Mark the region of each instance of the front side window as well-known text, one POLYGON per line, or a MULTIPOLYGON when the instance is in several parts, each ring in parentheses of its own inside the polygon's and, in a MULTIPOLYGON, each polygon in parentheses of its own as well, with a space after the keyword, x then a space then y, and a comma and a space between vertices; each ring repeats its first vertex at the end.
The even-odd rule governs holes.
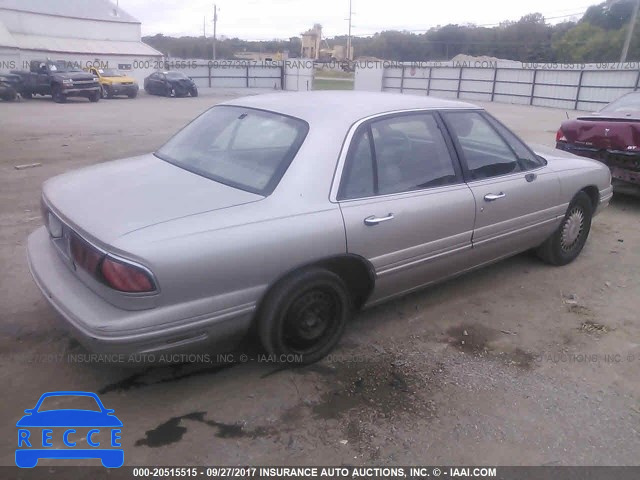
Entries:
POLYGON ((518 158, 520 166, 523 170, 528 170, 538 168, 544 166, 546 163, 534 154, 518 137, 502 124, 489 115, 485 113, 485 117, 491 124, 508 143, 518 158))
POLYGON ((392 194, 457 183, 458 179, 447 146, 434 116, 430 114, 408 114, 374 121, 360 128, 354 137, 348 156, 339 195, 340 199, 350 199, 376 195, 392 194))
POLYGON ((472 180, 476 180, 514 173, 521 170, 517 157, 513 150, 479 112, 446 112, 444 115, 450 128, 452 136, 456 138, 461 149, 472 180))
POLYGON ((308 126, 304 121, 276 113, 235 106, 217 106, 204 113, 181 131, 156 152, 156 156, 175 165, 224 184, 262 195, 269 195, 275 188, 302 144, 308 131, 308 126))

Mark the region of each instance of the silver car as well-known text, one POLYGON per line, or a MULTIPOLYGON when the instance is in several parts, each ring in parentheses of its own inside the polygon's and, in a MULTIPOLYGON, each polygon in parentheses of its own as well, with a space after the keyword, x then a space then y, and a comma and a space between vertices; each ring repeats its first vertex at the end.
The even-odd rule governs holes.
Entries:
POLYGON ((136 353, 212 351, 230 349, 250 331, 256 331, 269 355, 313 363, 334 348, 353 312, 530 249, 551 265, 564 265, 575 259, 585 245, 593 216, 609 203, 612 193, 609 170, 599 162, 552 150, 535 152, 489 113, 471 104, 416 96, 358 92, 314 92, 259 95, 219 104, 202 114, 153 154, 95 165, 50 179, 43 185, 42 206, 45 224, 28 238, 28 261, 36 284, 88 349, 105 353, 136 353))

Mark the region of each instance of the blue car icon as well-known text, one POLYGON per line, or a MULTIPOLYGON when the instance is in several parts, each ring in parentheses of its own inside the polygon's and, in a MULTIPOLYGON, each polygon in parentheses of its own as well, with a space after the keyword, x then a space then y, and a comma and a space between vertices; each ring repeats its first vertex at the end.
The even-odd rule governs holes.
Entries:
POLYGON ((122 423, 114 414, 114 410, 106 409, 95 393, 74 391, 47 392, 42 395, 34 408, 25 410, 26 415, 17 422, 18 432, 18 447, 15 452, 15 459, 17 467, 28 468, 35 467, 39 459, 99 459, 106 468, 118 468, 124 464, 124 454, 120 444, 122 423), (95 410, 75 409, 64 409, 46 410, 41 408, 43 401, 51 397, 91 397, 99 407, 95 410), (65 448, 53 448, 53 439, 62 440, 65 448), (77 444, 86 442, 87 448, 76 448, 77 444), (86 434, 80 434, 77 429, 88 430, 86 434), (108 432, 109 443, 105 441, 105 436, 108 432))

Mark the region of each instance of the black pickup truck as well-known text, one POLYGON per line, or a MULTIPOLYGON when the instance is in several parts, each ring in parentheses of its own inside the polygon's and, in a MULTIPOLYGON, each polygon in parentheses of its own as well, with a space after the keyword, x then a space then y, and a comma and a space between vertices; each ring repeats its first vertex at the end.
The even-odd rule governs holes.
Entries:
POLYGON ((54 62, 49 60, 43 61, 36 60, 30 62, 30 71, 12 71, 11 73, 19 75, 22 79, 22 96, 29 99, 34 95, 51 95, 54 101, 58 103, 64 103, 68 97, 86 97, 92 102, 98 102, 100 98, 100 86, 98 78, 91 74, 83 71, 67 62, 54 62))

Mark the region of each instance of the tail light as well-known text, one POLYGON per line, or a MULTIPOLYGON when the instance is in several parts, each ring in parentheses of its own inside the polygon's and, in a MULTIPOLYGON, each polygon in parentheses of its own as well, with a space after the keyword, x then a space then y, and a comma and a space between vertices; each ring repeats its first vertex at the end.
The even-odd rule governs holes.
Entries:
POLYGON ((95 276, 98 270, 98 266, 103 258, 104 254, 93 247, 85 241, 76 235, 71 235, 70 242, 70 253, 75 265, 81 267, 89 273, 95 276))
POLYGON ((157 289, 149 273, 140 267, 114 259, 103 252, 95 248, 75 234, 70 237, 70 252, 75 265, 82 268, 104 284, 116 290, 129 293, 137 293, 152 292, 157 289))
POLYGON ((117 261, 107 256, 102 260, 101 270, 102 276, 105 282, 114 289, 125 292, 137 293, 154 291, 155 287, 147 272, 140 268, 129 264, 117 261))
POLYGON ((561 128, 557 131, 556 136, 556 142, 566 142, 567 140, 561 128))

